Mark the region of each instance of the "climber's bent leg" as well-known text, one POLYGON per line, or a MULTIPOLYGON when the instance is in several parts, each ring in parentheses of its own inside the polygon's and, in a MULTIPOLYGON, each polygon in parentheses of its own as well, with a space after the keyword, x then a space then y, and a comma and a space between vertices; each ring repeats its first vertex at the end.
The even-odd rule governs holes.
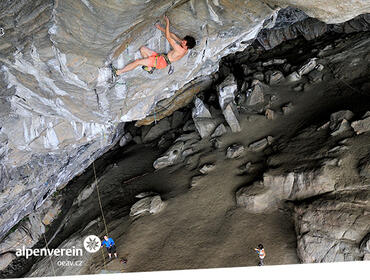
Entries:
POLYGON ((155 54, 157 53, 148 48, 144 46, 140 47, 140 52, 143 58, 145 58, 149 57, 153 55, 157 55, 155 54))
POLYGON ((140 59, 136 60, 133 62, 127 65, 123 68, 119 70, 116 71, 117 75, 121 75, 123 73, 130 71, 134 69, 138 66, 140 65, 149 66, 149 58, 143 58, 145 59, 140 59))
MULTIPOLYGON (((143 58, 145 58, 157 55, 157 53, 145 46, 141 46, 140 48, 140 52, 143 58)), ((145 70, 149 72, 152 70, 152 67, 148 66, 147 65, 145 70)))

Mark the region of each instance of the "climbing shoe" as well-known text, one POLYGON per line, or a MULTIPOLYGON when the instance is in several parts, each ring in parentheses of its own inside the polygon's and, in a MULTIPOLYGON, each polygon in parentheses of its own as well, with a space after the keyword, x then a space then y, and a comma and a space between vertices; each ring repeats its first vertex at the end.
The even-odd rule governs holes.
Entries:
POLYGON ((149 74, 153 74, 155 68, 153 66, 151 70, 150 71, 148 66, 142 66, 142 69, 149 73, 149 74))
POLYGON ((174 68, 171 64, 169 67, 168 74, 169 75, 173 74, 174 70, 174 68))

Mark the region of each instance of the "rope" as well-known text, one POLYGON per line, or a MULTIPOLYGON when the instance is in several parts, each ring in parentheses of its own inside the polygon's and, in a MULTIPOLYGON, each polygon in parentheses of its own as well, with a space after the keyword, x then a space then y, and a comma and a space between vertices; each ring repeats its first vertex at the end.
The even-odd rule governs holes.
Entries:
POLYGON ((106 222, 104 214, 102 205, 100 195, 99 189, 98 182, 96 174, 95 164, 93 161, 93 168, 95 180, 97 193, 98 197, 99 204, 103 220, 105 228, 106 234, 108 237, 108 231, 106 222))
POLYGON ((104 269, 107 270, 106 267, 106 263, 104 254, 103 250, 99 250, 102 252, 102 256, 103 260, 104 269))
MULTIPOLYGON (((108 237, 108 231, 106 222, 105 218, 101 201, 100 194, 99 190, 97 177, 96 174, 95 163, 93 160, 93 168, 95 180, 97 193, 98 197, 99 204, 103 220, 106 234, 108 237)), ((101 250, 103 261, 104 269, 107 270, 106 267, 106 263, 104 254, 103 250, 101 250)))
MULTIPOLYGON (((51 266, 53 271, 54 277, 56 277, 56 275, 54 267, 52 260, 51 254, 49 257, 50 259, 51 266)), ((46 241, 46 238, 44 233, 42 234, 45 242, 45 244, 47 251, 49 251, 47 239, 46 241)))

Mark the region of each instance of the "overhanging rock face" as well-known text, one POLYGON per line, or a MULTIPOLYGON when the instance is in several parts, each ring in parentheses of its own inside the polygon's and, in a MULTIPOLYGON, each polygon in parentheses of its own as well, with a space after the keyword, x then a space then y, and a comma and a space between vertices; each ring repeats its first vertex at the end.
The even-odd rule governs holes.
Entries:
POLYGON ((261 1, 144 1, 124 3, 120 1, 71 1, 38 1, 5 1, 1 6, 2 15, 0 21, 5 33, 0 42, 1 56, 1 124, 1 195, 1 220, 0 237, 24 216, 42 204, 43 200, 57 187, 66 183, 85 168, 108 147, 116 142, 122 131, 122 126, 117 130, 118 123, 142 119, 148 115, 155 103, 171 95, 196 78, 207 75, 217 70, 219 58, 246 45, 241 42, 255 38, 266 18, 271 16, 274 11, 261 1), (139 69, 125 75, 113 86, 109 82, 110 72, 106 66, 110 60, 120 68, 140 56, 139 47, 145 45, 159 52, 169 51, 169 45, 161 32, 153 25, 166 12, 171 20, 172 30, 182 36, 189 34, 197 38, 197 47, 179 62, 174 63, 175 71, 170 77, 166 70, 158 71, 151 76, 139 69), (12 188, 16 190, 9 198, 7 189, 12 188), (22 201, 21 205, 13 202, 22 201))
MULTIPOLYGON (((0 88, 1 92, 0 113, 0 219, 0 238, 23 217, 39 207, 56 188, 64 185, 77 174, 81 172, 96 158, 118 141, 123 132, 122 122, 144 119, 150 113, 157 102, 171 96, 195 79, 208 75, 217 70, 220 58, 245 47, 258 33, 263 26, 264 20, 274 15, 278 9, 257 0, 244 1, 240 0, 191 0, 127 1, 109 0, 105 1, 77 0, 34 1, 9 0, 0 2, 0 24, 5 33, 0 39, 0 88), (181 36, 192 35, 197 38, 197 47, 179 62, 174 63, 175 71, 170 77, 165 69, 152 75, 138 69, 121 77, 115 85, 110 84, 110 72, 106 66, 111 61, 120 68, 140 56, 139 47, 145 45, 159 52, 168 52, 169 46, 162 33, 153 26, 164 13, 168 14, 174 32, 181 36)), ((311 1, 312 6, 301 6, 309 14, 322 1, 311 1)), ((369 7, 361 1, 355 8, 370 11, 369 7)))

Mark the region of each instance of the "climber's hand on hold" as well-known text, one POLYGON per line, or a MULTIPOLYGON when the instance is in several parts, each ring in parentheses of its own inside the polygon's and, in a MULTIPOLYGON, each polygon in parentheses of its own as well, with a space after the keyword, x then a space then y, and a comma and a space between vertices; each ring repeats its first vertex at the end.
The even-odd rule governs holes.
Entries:
POLYGON ((165 20, 167 24, 169 24, 169 20, 167 16, 168 15, 164 15, 164 20, 165 20))

